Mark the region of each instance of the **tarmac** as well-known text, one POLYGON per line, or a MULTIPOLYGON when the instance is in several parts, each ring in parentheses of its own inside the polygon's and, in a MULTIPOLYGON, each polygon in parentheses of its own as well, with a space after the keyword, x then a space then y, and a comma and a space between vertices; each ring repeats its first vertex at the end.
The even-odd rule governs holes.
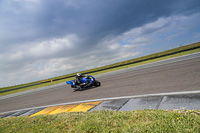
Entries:
MULTIPOLYGON (((199 84, 200 83, 196 84, 197 90, 193 90, 189 87, 187 91, 183 91, 178 90, 177 92, 159 93, 148 94, 140 95, 135 95, 129 94, 132 96, 113 97, 98 99, 73 102, 62 103, 51 105, 40 106, 11 111, 4 112, 0 112, 0 118, 5 118, 23 116, 30 116, 30 117, 43 114, 48 115, 66 112, 88 112, 104 110, 119 111, 130 111, 147 109, 151 109, 174 110, 200 110, 200 88, 199 84)), ((128 72, 133 70, 139 70, 160 65, 163 65, 176 62, 178 61, 182 61, 200 57, 200 52, 190 55, 184 56, 163 61, 161 61, 149 64, 131 68, 128 68, 123 70, 112 72, 112 74, 118 73, 122 73, 128 72)), ((44 87, 37 89, 19 93, 6 96, 1 96, 0 99, 1 100, 19 96, 30 93, 43 91, 49 89, 49 87, 44 87)), ((102 77, 106 77, 110 75, 110 73, 95 76, 98 78, 102 77)), ((57 85, 51 86, 53 88, 58 87, 63 85, 63 83, 57 85)), ((13 105, 8 102, 11 106, 13 105)), ((198 77, 196 80, 198 81, 198 77)))
POLYGON ((0 113, 0 118, 18 117, 21 116, 30 116, 30 117, 38 115, 48 115, 66 112, 88 112, 105 110, 118 111, 130 111, 148 109, 152 109, 173 110, 199 110, 200 108, 200 91, 190 91, 186 92, 182 92, 164 93, 157 94, 141 95, 136 96, 118 97, 104 99, 100 99, 84 101, 68 103, 39 107, 26 109, 0 113))

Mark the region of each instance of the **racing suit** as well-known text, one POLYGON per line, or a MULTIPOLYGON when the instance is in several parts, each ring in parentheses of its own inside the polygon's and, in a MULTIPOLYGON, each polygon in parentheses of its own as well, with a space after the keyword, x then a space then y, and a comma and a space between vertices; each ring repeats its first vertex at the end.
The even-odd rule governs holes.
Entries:
MULTIPOLYGON (((88 80, 89 76, 90 75, 87 75, 81 74, 81 76, 77 76, 76 74, 75 81, 76 86, 77 85, 81 85, 81 78, 86 77, 88 80)), ((84 83, 82 84, 86 86, 84 87, 87 87, 91 85, 92 83, 93 82, 88 82, 90 81, 86 82, 86 84, 84 83)))
POLYGON ((79 76, 76 75, 75 79, 75 83, 76 85, 80 85, 81 83, 81 78, 86 77, 84 76, 86 75, 82 74, 79 76))

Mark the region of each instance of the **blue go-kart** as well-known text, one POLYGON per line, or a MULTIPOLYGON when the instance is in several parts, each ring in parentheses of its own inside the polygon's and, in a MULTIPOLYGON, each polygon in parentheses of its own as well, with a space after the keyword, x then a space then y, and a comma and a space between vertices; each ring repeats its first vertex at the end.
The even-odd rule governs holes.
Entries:
POLYGON ((79 90, 80 91, 86 88, 93 87, 93 86, 97 87, 101 85, 102 84, 93 77, 94 76, 87 75, 87 77, 82 77, 80 83, 81 84, 77 84, 76 85, 75 80, 67 81, 66 83, 70 85, 71 85, 71 87, 74 91, 78 91, 79 90))

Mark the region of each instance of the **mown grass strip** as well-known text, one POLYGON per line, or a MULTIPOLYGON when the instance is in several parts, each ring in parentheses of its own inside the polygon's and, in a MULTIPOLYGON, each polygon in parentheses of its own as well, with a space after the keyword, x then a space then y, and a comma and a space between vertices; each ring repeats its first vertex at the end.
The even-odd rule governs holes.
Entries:
MULTIPOLYGON (((200 52, 200 42, 198 42, 193 44, 192 44, 169 50, 153 54, 142 57, 137 58, 121 62, 105 66, 93 69, 82 71, 80 72, 83 73, 94 75, 108 72, 126 68, 149 63, 162 60, 180 56, 183 55, 199 52, 200 52)), ((10 90, 13 89, 13 90, 8 92, 0 93, 0 96, 6 95, 14 93, 32 89, 55 84, 59 83, 64 82, 67 80, 72 80, 76 73, 70 73, 72 74, 65 75, 44 80, 26 84, 8 87, 0 88, 0 91, 10 90), (49 82, 52 80, 54 82, 49 82), (15 89, 15 88, 19 88, 20 89, 15 89)))
POLYGON ((97 132, 105 133, 110 132, 174 132, 196 132, 196 133, 200 132, 200 127, 199 129, 200 121, 200 110, 188 110, 190 111, 182 110, 167 110, 169 111, 161 110, 141 110, 137 111, 122 112, 116 111, 100 111, 81 113, 64 113, 52 115, 40 115, 32 117, 18 117, 6 118, 0 119, 0 131, 4 133, 11 132, 20 133, 51 132, 78 132, 80 133, 97 132))

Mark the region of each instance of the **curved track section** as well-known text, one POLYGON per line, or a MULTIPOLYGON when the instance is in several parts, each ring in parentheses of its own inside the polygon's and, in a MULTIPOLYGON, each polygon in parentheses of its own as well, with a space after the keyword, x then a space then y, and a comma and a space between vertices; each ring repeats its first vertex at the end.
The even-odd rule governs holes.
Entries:
POLYGON ((138 67, 140 69, 128 69, 122 72, 115 72, 111 74, 104 74, 107 75, 103 77, 101 76, 97 76, 97 80, 99 80, 102 84, 102 86, 95 88, 85 90, 81 91, 73 92, 70 87, 65 84, 64 85, 52 87, 48 89, 42 89, 38 91, 31 91, 31 93, 25 93, 22 95, 6 98, 0 100, 0 112, 3 112, 21 109, 54 104, 65 103, 70 102, 87 100, 94 99, 98 99, 112 97, 130 96, 147 94, 162 93, 174 92, 189 91, 200 90, 200 81, 199 83, 200 75, 200 56, 194 58, 185 60, 180 60, 176 62, 168 62, 164 64, 160 63, 160 65, 151 66, 142 68, 142 66, 138 67))

